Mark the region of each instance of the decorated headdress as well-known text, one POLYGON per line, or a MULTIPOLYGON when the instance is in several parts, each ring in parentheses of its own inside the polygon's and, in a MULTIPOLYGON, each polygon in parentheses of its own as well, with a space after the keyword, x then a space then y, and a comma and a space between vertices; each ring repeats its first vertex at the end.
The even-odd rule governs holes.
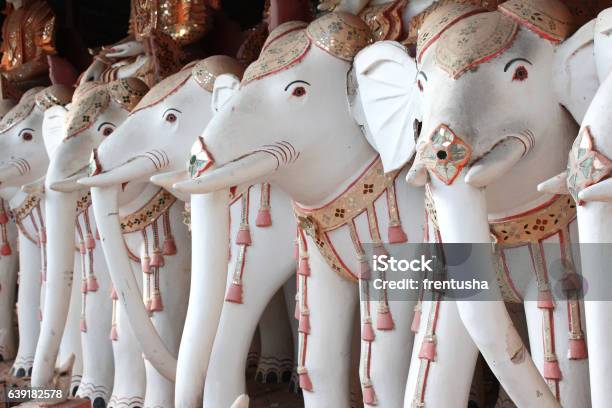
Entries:
POLYGON ((214 83, 217 76, 224 74, 232 74, 241 79, 244 72, 244 66, 235 59, 228 56, 219 55, 209 57, 197 63, 192 70, 192 74, 196 82, 204 89, 209 92, 213 92, 214 83))
POLYGON ((176 73, 167 77, 152 87, 134 108, 132 113, 159 103, 167 97, 177 91, 191 76, 191 69, 184 67, 183 69, 176 73))
POLYGON ((293 31, 305 29, 308 25, 308 23, 300 21, 290 21, 279 25, 269 34, 264 43, 262 47, 262 51, 264 49, 276 40, 283 35, 293 31))
POLYGON ((498 12, 487 12, 478 14, 465 18, 451 27, 442 34, 435 50, 435 60, 438 66, 444 70, 455 80, 459 77, 476 66, 501 54, 511 46, 519 28, 518 24, 513 20, 498 12))
POLYGON ((41 87, 35 87, 24 93, 18 104, 14 107, 4 116, 0 122, 0 133, 6 132, 25 119, 35 107, 35 98, 37 93, 44 89, 41 87))
POLYGON ((335 57, 347 61, 351 61, 358 51, 362 49, 372 41, 371 31, 365 22, 358 17, 348 13, 339 12, 327 14, 309 24, 305 30, 298 24, 289 25, 285 24, 280 26, 270 34, 270 39, 266 43, 258 59, 249 66, 245 72, 242 83, 244 85, 250 82, 289 68, 299 63, 313 45, 325 51, 335 57))
POLYGON ((537 34, 543 38, 553 42, 559 42, 570 36, 577 27, 576 26, 574 17, 566 5, 561 0, 508 0, 500 5, 498 9, 502 13, 510 17, 519 23, 537 34))
POLYGON ((44 89, 36 94, 35 99, 35 103, 40 109, 44 111, 54 106, 65 106, 71 102, 74 92, 74 88, 64 85, 57 84, 59 85, 53 85, 44 89))
POLYGON ((149 87, 141 80, 134 77, 116 80, 108 84, 109 94, 111 99, 120 105, 125 109, 129 111, 133 109, 149 90, 149 87))

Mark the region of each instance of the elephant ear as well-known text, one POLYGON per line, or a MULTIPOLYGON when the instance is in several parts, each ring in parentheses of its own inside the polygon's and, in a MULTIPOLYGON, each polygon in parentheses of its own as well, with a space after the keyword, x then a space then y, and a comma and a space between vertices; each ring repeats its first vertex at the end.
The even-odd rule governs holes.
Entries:
POLYGON ((421 118, 421 99, 420 92, 416 84, 417 67, 415 61, 399 43, 390 41, 382 41, 367 47, 357 54, 354 61, 354 73, 358 86, 358 95, 362 109, 353 108, 353 113, 357 121, 364 120, 368 123, 365 128, 368 140, 379 153, 386 173, 400 168, 409 161, 414 153, 415 147, 414 123, 421 118))
POLYGON ((594 38, 594 47, 595 61, 600 82, 603 82, 607 77, 612 68, 612 7, 601 12, 596 19, 594 38))
POLYGON ((211 105, 213 113, 217 113, 229 100, 239 88, 240 84, 240 79, 236 76, 232 74, 222 74, 217 77, 214 83, 211 105))
POLYGON ((588 108, 599 86, 599 81, 594 56, 594 37, 595 19, 583 26, 575 33, 559 45, 555 52, 555 70, 554 74, 555 86, 559 101, 571 114, 577 123, 581 123, 588 108))
POLYGON ((67 108, 58 104, 45 110, 42 125, 42 132, 45 145, 49 157, 53 157, 57 147, 66 136, 66 129, 65 124, 68 112, 67 108))

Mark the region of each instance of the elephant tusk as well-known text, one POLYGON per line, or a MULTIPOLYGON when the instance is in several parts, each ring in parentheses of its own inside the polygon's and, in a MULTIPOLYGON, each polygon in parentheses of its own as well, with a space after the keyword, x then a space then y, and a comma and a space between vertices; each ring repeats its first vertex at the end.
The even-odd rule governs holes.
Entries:
POLYGON ((207 170, 198 178, 174 184, 174 188, 181 192, 196 194, 204 194, 242 184, 253 183, 266 176, 276 171, 279 165, 277 159, 269 153, 261 152, 255 152, 237 160, 229 163, 219 168, 207 170))
POLYGON ((506 173, 520 161, 529 152, 528 144, 524 142, 522 137, 516 137, 512 136, 505 139, 497 144, 487 153, 470 167, 465 177, 465 182, 470 185, 476 187, 485 187, 489 185, 506 173))
POLYGON ((231 406, 230 408, 248 408, 249 406, 249 399, 247 395, 243 394, 244 395, 239 396, 231 406))
POLYGON ((427 170, 423 164, 415 162, 408 172, 406 176, 406 182, 411 185, 415 187, 422 187, 427 183, 428 179, 428 175, 427 170))
POLYGON ((101 174, 95 176, 83 178, 78 180, 78 183, 84 186, 91 187, 107 187, 115 185, 119 185, 128 182, 137 180, 149 176, 157 171, 157 166, 149 159, 143 156, 137 156, 120 166, 101 174))
POLYGON ((596 184, 592 185, 587 188, 583 189, 578 195, 579 200, 587 202, 605 202, 612 203, 612 179, 606 179, 596 184))
POLYGON ((87 176, 87 167, 85 167, 79 171, 75 174, 62 180, 54 181, 49 183, 49 188, 55 191, 67 193, 78 191, 83 189, 83 186, 78 183, 78 180, 86 176, 87 176))
POLYGON ((180 182, 189 180, 189 173, 185 170, 180 170, 176 171, 168 172, 154 175, 149 179, 152 183, 157 185, 166 189, 171 189, 174 184, 180 182))
POLYGON ((569 194, 567 187, 567 173, 565 171, 537 185, 537 191, 550 194, 560 194, 565 195, 569 194))
POLYGON ((22 186, 21 185, 21 190, 26 193, 29 194, 39 194, 44 192, 45 186, 45 182, 46 176, 44 176, 39 179, 31 183, 26 184, 22 186))

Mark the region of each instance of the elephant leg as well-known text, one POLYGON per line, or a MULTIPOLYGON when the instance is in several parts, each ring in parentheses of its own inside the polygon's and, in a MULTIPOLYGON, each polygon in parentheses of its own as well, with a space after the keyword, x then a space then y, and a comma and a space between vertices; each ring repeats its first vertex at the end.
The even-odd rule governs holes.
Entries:
POLYGON ((23 377, 31 375, 32 367, 36 348, 40 331, 40 322, 39 318, 40 308, 40 276, 41 260, 39 248, 20 232, 19 234, 19 285, 17 307, 17 311, 20 341, 18 351, 11 373, 14 377, 23 377))
POLYGON ((260 333, 261 337, 261 354, 259 360, 256 376, 256 380, 263 383, 274 383, 289 382, 291 376, 293 365, 293 346, 291 330, 286 311, 286 305, 283 292, 280 289, 272 298, 263 313, 259 322, 260 333))
POLYGON ((15 358, 17 345, 13 319, 18 268, 17 235, 16 229, 14 223, 7 223, 7 237, 9 245, 12 250, 11 254, 0 257, 0 362, 6 360, 12 360, 15 358))
MULTIPOLYGON (((110 336, 111 330, 112 315, 111 282, 100 243, 96 242, 96 246, 93 250, 93 271, 88 263, 86 276, 95 275, 99 288, 94 292, 88 291, 84 296, 84 308, 87 325, 87 331, 81 333, 81 337, 83 353, 83 375, 77 396, 90 399, 94 403, 94 407, 98 404, 107 403, 110 398, 113 384, 114 366, 112 343, 110 336)), ((73 286, 80 287, 78 283, 73 286)))
MULTIPOLYGON (((331 269, 317 250, 309 250, 309 258, 311 273, 307 280, 307 304, 309 311, 310 335, 300 334, 300 360, 298 364, 308 371, 299 375, 306 408, 333 408, 350 406, 350 386, 351 340, 354 327, 355 312, 358 299, 357 285, 347 280, 331 269), (312 384, 312 391, 304 390, 304 381, 307 374, 312 384)), ((315 243, 308 239, 308 248, 316 248, 315 243)), ((300 290, 300 298, 305 294, 302 288, 300 290)))
POLYGON ((421 319, 418 332, 415 337, 409 373, 404 400, 404 408, 423 405, 427 407, 435 407, 462 408, 468 405, 470 389, 478 354, 478 350, 465 328, 460 318, 455 301, 424 300, 421 305, 421 319), (433 332, 433 353, 428 352, 426 342, 426 336, 431 336, 433 332))

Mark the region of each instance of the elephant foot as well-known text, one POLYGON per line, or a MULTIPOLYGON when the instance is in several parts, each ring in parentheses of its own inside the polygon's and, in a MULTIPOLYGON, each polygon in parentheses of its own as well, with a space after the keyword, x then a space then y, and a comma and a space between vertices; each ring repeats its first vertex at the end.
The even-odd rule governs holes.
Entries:
POLYGON ((142 408, 144 405, 144 400, 141 396, 125 397, 119 397, 115 395, 112 395, 109 402, 107 406, 109 408, 142 408))
POLYGON ((107 405, 105 400, 101 397, 98 397, 94 399, 92 404, 92 408, 106 408, 107 405))
POLYGON ((20 381, 29 380, 32 374, 33 361, 33 357, 17 357, 13 365, 9 371, 9 376, 14 378, 20 381))
POLYGON ((102 385, 97 385, 93 383, 81 381, 80 385, 78 387, 78 392, 76 397, 85 398, 92 401, 92 408, 107 408, 107 399, 110 394, 110 390, 106 387, 102 385))

